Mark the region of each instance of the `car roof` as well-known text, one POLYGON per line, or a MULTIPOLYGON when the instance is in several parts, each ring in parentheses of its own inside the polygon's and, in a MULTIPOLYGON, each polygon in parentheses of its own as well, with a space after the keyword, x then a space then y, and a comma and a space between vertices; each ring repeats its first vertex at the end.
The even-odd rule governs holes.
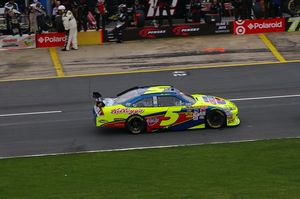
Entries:
POLYGON ((178 90, 173 87, 174 86, 164 85, 161 85, 157 86, 151 86, 143 87, 141 88, 141 92, 144 92, 141 94, 150 94, 167 93, 178 93, 178 90))
POLYGON ((174 86, 166 85, 155 85, 151 86, 147 86, 133 87, 126 90, 118 94, 117 96, 119 96, 130 91, 135 90, 140 94, 138 95, 151 94, 168 93, 179 93, 179 90, 173 87, 174 86))

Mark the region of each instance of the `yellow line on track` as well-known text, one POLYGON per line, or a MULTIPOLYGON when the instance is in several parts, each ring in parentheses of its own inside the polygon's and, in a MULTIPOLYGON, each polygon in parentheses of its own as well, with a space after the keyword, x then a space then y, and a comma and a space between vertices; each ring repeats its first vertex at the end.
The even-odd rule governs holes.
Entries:
POLYGON ((272 43, 267 37, 265 34, 259 34, 259 36, 261 39, 270 50, 277 59, 281 62, 286 62, 285 58, 283 57, 272 43))
POLYGON ((53 64, 54 64, 54 67, 56 71, 58 77, 64 77, 64 74, 61 63, 60 63, 57 53, 56 48, 52 47, 50 48, 49 49, 49 50, 53 64))
MULTIPOLYGON (((87 74, 71 75, 60 77, 63 78, 71 78, 84 77, 103 76, 116 75, 120 75, 144 73, 160 72, 169 71, 187 70, 206 69, 221 68, 242 67, 253 67, 261 65, 276 64, 281 64, 283 63, 278 61, 275 61, 271 62, 258 62, 248 63, 232 64, 214 65, 200 66, 176 68, 164 68, 148 70, 141 70, 122 72, 118 71, 114 72, 100 73, 87 74)), ((39 80, 56 79, 59 77, 55 76, 50 76, 46 77, 28 78, 13 79, 5 80, 0 80, 0 82, 7 82, 20 81, 39 80)), ((288 60, 290 61, 286 61, 286 63, 300 63, 300 60, 288 60)))

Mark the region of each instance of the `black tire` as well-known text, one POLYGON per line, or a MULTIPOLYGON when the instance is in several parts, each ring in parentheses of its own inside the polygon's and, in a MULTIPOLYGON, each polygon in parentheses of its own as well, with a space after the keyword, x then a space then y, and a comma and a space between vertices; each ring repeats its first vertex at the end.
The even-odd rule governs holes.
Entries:
POLYGON ((132 116, 131 116, 127 119, 126 124, 127 129, 133 134, 139 134, 145 131, 146 129, 146 122, 144 118, 142 116, 138 115, 134 115, 132 116))
POLYGON ((212 110, 207 113, 205 121, 206 121, 206 125, 211 128, 215 129, 220 128, 224 126, 225 126, 226 122, 226 115, 220 110, 212 110))

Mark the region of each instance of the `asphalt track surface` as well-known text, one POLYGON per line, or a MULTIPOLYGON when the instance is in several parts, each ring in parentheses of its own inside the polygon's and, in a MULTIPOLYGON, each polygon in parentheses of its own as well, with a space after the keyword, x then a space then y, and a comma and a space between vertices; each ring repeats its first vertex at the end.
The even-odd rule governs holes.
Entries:
POLYGON ((300 137, 300 63, 283 63, 279 64, 250 66, 186 70, 187 76, 173 76, 171 71, 87 77, 80 77, 37 80, 4 82, 0 83, 0 157, 76 152, 96 150, 103 150, 172 145, 197 144, 234 141, 292 137, 300 137), (125 130, 119 129, 95 129, 92 119, 92 112, 93 100, 91 96, 92 91, 100 91, 104 97, 113 97, 119 92, 133 86, 140 85, 152 85, 154 84, 166 84, 173 85, 187 93, 201 93, 219 96, 229 99, 244 99, 235 101, 240 111, 241 126, 231 128, 224 128, 219 130, 205 129, 188 131, 164 132, 150 134, 132 135, 125 130), (261 99, 256 97, 271 97, 261 99))

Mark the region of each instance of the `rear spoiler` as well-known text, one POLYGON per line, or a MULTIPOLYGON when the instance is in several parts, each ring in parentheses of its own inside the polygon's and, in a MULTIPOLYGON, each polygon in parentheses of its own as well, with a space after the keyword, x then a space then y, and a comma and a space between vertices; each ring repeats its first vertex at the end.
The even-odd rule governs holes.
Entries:
POLYGON ((98 92, 93 92, 93 95, 92 95, 95 100, 96 107, 97 106, 100 108, 105 106, 104 101, 103 103, 102 95, 98 92))

